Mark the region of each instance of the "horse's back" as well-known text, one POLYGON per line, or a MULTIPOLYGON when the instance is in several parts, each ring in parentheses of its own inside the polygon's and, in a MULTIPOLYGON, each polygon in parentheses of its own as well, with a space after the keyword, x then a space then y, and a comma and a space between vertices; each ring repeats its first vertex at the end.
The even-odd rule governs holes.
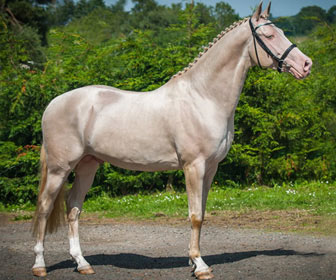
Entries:
POLYGON ((47 107, 43 115, 42 122, 44 131, 48 127, 51 122, 53 127, 58 123, 62 123, 65 127, 69 125, 81 125, 80 121, 87 118, 90 113, 90 109, 93 107, 101 109, 114 103, 117 103, 122 97, 123 91, 116 88, 105 86, 88 86, 72 90, 60 95, 53 99, 47 107), (79 122, 74 123, 75 119, 79 122))

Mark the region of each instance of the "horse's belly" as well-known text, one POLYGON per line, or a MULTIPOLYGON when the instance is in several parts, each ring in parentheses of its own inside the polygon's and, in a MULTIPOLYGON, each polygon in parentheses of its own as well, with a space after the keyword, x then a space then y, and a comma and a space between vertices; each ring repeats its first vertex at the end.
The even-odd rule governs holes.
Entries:
POLYGON ((157 171, 179 169, 180 167, 176 151, 166 137, 150 137, 150 135, 136 134, 126 134, 121 131, 117 132, 105 131, 101 134, 97 134, 93 140, 89 143, 88 147, 91 152, 100 159, 122 168, 141 171, 157 171))
POLYGON ((101 157, 105 162, 108 162, 117 167, 118 167, 130 170, 141 171, 148 171, 152 172, 156 171, 175 170, 179 169, 181 168, 178 162, 163 160, 165 161, 160 161, 146 162, 139 160, 135 161, 131 160, 112 157, 110 157, 105 155, 101 157))
POLYGON ((131 170, 144 171, 155 171, 172 170, 179 169, 180 167, 176 154, 170 153, 163 153, 162 151, 158 151, 145 149, 141 149, 137 150, 130 148, 123 148, 116 146, 111 143, 111 149, 104 150, 97 148, 93 150, 93 154, 103 161, 108 162, 115 166, 122 168, 131 170))

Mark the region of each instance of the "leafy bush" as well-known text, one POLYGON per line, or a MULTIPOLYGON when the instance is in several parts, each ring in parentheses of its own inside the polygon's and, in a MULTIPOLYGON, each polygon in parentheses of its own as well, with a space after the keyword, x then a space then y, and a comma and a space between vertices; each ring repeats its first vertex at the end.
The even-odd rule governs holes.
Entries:
POLYGON ((27 145, 23 147, 18 147, 12 142, 0 142, 0 186, 1 184, 0 193, 0 202, 7 204, 20 204, 36 200, 39 177, 37 176, 39 167, 39 146, 31 145, 27 145))
MULTIPOLYGON (((127 36, 111 39, 101 44, 92 44, 77 34, 68 32, 66 28, 53 28, 48 34, 49 45, 45 52, 45 60, 41 67, 27 66, 36 52, 27 51, 28 40, 26 36, 17 37, 7 26, 2 19, 1 25, 5 27, 0 33, 0 149, 1 155, 0 170, 0 201, 4 203, 22 203, 36 199, 38 181, 39 147, 42 141, 40 124, 43 111, 49 102, 55 97, 71 89, 91 84, 100 84, 141 91, 152 90, 167 82, 173 74, 180 70, 191 61, 214 34, 212 23, 204 24, 193 18, 192 9, 188 8, 181 16, 181 20, 165 29, 165 39, 174 38, 174 42, 163 45, 155 43, 157 32, 136 30, 127 36)), ((305 180, 327 180, 332 181, 336 179, 336 103, 336 50, 336 26, 325 25, 318 28, 315 33, 304 42, 299 47, 314 60, 312 75, 303 81, 294 80, 290 75, 256 69, 250 70, 237 109, 235 119, 235 140, 227 157, 220 165, 215 180, 217 184, 238 187, 248 184, 269 184, 305 180)), ((185 186, 182 172, 145 173, 126 171, 105 164, 99 170, 89 196, 95 196, 105 192, 111 195, 162 190, 173 185, 174 189, 182 190, 185 186)), ((70 184, 73 180, 73 176, 69 177, 70 184)))

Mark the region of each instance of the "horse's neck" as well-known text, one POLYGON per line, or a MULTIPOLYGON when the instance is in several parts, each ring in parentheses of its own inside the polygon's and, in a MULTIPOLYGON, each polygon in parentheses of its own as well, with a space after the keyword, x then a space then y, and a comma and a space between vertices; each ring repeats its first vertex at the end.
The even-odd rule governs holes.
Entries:
POLYGON ((191 90, 189 93, 194 96, 197 94, 205 98, 214 100, 221 107, 230 115, 234 113, 246 76, 248 70, 251 65, 250 58, 248 54, 248 42, 251 34, 246 21, 226 34, 203 55, 196 64, 183 74, 172 79, 176 82, 188 83, 191 90))

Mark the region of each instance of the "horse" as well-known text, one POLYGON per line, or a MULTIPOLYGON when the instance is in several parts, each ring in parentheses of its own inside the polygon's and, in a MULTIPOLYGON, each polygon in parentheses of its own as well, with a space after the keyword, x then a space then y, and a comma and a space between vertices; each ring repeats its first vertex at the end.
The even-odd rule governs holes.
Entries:
POLYGON ((195 277, 199 279, 210 279, 214 276, 210 267, 203 261, 200 251, 200 235, 206 207, 207 196, 219 163, 227 154, 234 138, 234 114, 249 68, 257 66, 289 73, 297 79, 303 79, 311 73, 312 61, 287 39, 282 30, 278 28, 268 19, 270 12, 271 2, 263 12, 261 2, 252 16, 236 22, 219 34, 189 66, 175 75, 165 84, 159 88, 149 92, 136 92, 120 90, 112 87, 95 85, 79 88, 65 93, 53 99, 47 107, 42 118, 43 143, 41 150, 41 174, 40 187, 33 227, 37 240, 34 250, 36 257, 32 270, 35 276, 47 276, 44 258, 44 242, 46 231, 51 232, 56 230, 64 214, 62 207, 66 204, 69 229, 70 254, 76 263, 78 272, 82 274, 94 274, 94 270, 82 255, 78 233, 79 219, 84 199, 94 179, 95 174, 100 164, 106 162, 121 168, 140 171, 184 170, 185 177, 191 233, 189 248, 189 261, 195 277), (75 174, 75 181, 64 202, 61 195, 67 178, 72 170, 75 174))

